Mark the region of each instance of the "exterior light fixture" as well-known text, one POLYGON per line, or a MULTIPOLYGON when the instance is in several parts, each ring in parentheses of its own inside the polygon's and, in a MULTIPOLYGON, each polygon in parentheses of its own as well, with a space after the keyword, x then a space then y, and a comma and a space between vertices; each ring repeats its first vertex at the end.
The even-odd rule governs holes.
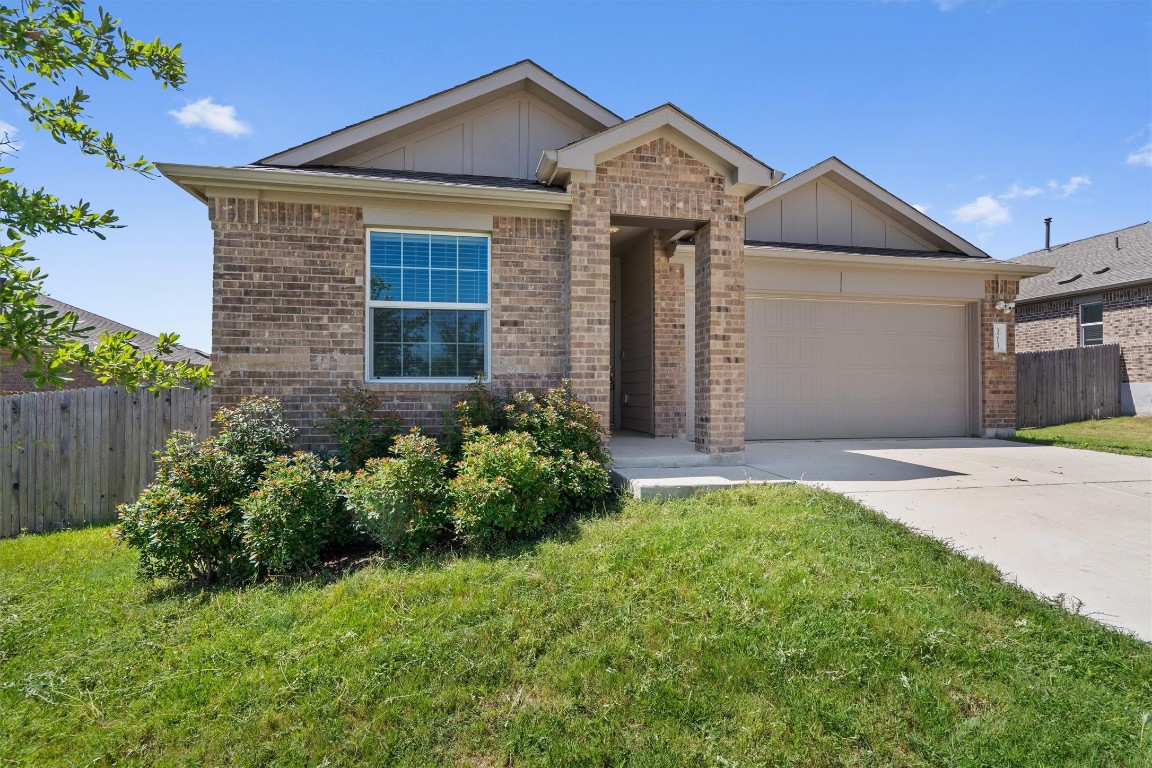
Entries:
POLYGON ((1015 307, 1015 302, 1007 302, 1000 300, 995 303, 995 309, 1007 314, 1011 313, 1015 307))

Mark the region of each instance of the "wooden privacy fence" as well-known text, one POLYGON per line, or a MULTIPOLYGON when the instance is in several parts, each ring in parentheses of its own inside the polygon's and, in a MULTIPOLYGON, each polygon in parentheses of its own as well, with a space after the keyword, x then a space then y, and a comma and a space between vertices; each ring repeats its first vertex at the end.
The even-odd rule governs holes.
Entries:
POLYGON ((116 519, 116 505, 134 499, 153 477, 153 452, 161 448, 171 430, 186 430, 206 437, 210 423, 209 391, 169 390, 155 396, 147 392, 131 394, 113 386, 0 396, 0 538, 26 532, 41 532, 83 523, 116 519))
POLYGON ((1120 349, 1118 345, 1099 345, 1038 352, 1025 352, 1016 354, 1017 386, 1017 426, 1022 427, 1035 427, 1055 425, 1069 422, 1120 416, 1120 349))

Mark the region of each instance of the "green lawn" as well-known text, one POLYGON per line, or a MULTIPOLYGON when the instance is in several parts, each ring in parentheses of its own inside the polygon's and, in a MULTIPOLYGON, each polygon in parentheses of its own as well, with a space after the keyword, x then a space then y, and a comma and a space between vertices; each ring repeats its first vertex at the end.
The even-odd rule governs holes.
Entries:
POLYGON ((1138 456, 1152 457, 1152 417, 1124 417, 1076 422, 1050 427, 1021 429, 1016 432, 1016 441, 1101 451, 1138 456))
POLYGON ((744 488, 674 502, 628 504, 622 513, 579 522, 532 546, 487 556, 450 554, 408 563, 372 562, 356 569, 281 583, 203 591, 135 580, 134 559, 100 528, 0 541, 0 766, 110 766, 114 765, 317 766, 1146 766, 1152 764, 1152 647, 1043 602, 1001 581, 993 567, 963 558, 836 495, 797 486, 744 488))

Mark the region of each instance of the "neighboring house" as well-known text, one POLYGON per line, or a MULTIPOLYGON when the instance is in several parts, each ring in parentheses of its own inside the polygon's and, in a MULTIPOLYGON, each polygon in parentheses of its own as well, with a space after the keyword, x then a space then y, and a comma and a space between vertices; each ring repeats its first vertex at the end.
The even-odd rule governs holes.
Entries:
POLYGON ((692 440, 705 453, 739 452, 747 439, 982 435, 1014 430, 1015 410, 1012 316, 994 308, 1016 297, 1019 280, 1044 269, 999 262, 833 157, 790 179, 668 103, 626 121, 528 60, 241 167, 161 165, 161 172, 206 204, 215 236, 213 327, 214 401, 223 405, 250 393, 279 395, 307 445, 325 441, 314 427, 341 386, 366 385, 409 422, 437 429, 447 406, 481 370, 496 388, 543 387, 567 377, 609 426, 692 440))
MULTIPOLYGON (((60 314, 72 311, 79 319, 79 328, 92 328, 84 336, 84 340, 94 343, 102 333, 136 332, 133 344, 148 353, 153 350, 158 337, 130 327, 89 311, 62 302, 41 294, 39 303, 47 305, 60 314)), ((17 362, 10 364, 0 364, 0 394, 32 391, 37 389, 33 380, 23 375, 28 369, 27 363, 17 362)), ((207 354, 189 347, 180 347, 163 359, 173 362, 186 361, 193 365, 208 365, 210 361, 207 354)), ((70 389, 104 386, 96 377, 86 371, 77 371, 69 375, 70 380, 64 387, 70 389)), ((10 359, 7 353, 0 349, 1 360, 5 363, 10 359)))
POLYGON ((1122 411, 1126 414, 1152 415, 1152 221, 1131 227, 1025 254, 1011 260, 1015 264, 1048 266, 1052 272, 1022 280, 1017 305, 1017 351, 1040 351, 1098 344, 1119 344, 1121 351, 1121 387, 1122 411))

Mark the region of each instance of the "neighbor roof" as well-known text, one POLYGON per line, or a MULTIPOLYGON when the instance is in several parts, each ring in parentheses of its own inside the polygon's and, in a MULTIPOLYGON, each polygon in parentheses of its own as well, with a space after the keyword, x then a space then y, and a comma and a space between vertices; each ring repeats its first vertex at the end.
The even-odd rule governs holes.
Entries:
POLYGON ((1082 294, 1125 285, 1152 282, 1152 222, 1146 222, 1128 228, 1054 246, 1049 250, 1038 250, 1010 259, 1013 263, 1050 266, 1053 270, 1046 274, 1026 279, 1021 282, 1019 300, 1026 301, 1061 296, 1082 294))
MULTIPOLYGON (((133 344, 144 352, 151 352, 159 340, 157 336, 141 331, 87 310, 66 303, 45 295, 40 295, 39 302, 62 314, 69 312, 75 313, 79 320, 78 327, 82 328, 91 327, 91 330, 84 334, 84 339, 95 342, 102 333, 132 332, 136 334, 133 344)), ((177 346, 173 354, 162 356, 167 362, 187 362, 193 365, 208 365, 210 361, 209 355, 192 347, 177 346)))

